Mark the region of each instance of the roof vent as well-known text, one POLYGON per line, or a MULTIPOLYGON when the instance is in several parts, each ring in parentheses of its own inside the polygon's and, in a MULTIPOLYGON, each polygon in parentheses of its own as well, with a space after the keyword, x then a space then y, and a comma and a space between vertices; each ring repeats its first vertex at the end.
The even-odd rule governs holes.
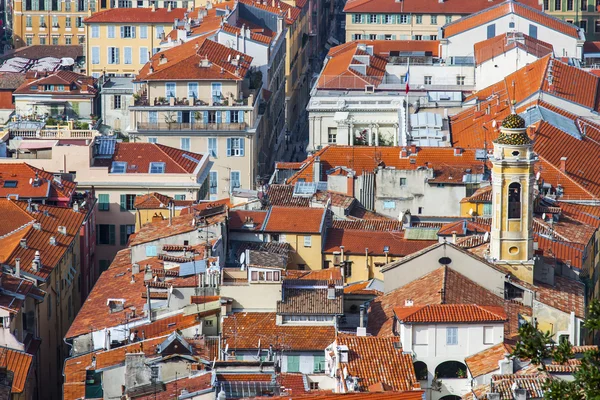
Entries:
POLYGON ((41 266, 41 263, 40 252, 36 250, 34 258, 32 262, 32 269, 34 272, 38 272, 41 266))
POLYGON ((405 302, 405 307, 412 307, 414 304, 413 300, 411 299, 406 299, 405 302))
POLYGON ((439 263, 442 265, 448 265, 453 261, 448 257, 442 257, 439 259, 439 263))
POLYGON ((67 234, 67 230, 65 226, 59 226, 58 228, 58 232, 61 234, 66 236, 67 234))
POLYGON ((27 246, 27 240, 26 238, 22 238, 20 241, 20 246, 25 249, 29 248, 27 246))
POLYGON ((206 57, 208 56, 204 56, 200 61, 200 67, 205 68, 211 67, 212 65, 212 64, 208 58, 206 57))
POLYGON ((161 54, 159 58, 159 65, 161 65, 167 63, 167 57, 163 54, 161 54))
POLYGON ((55 236, 51 236, 49 240, 50 244, 50 245, 55 246, 57 245, 56 237, 55 236))
POLYGON ((33 226, 35 230, 36 229, 37 230, 41 230, 41 223, 37 222, 34 222, 33 226))

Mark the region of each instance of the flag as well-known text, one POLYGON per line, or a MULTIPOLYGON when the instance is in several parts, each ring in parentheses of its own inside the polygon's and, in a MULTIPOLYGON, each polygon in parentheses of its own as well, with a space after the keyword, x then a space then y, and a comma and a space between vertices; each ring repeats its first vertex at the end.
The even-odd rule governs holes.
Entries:
POLYGON ((406 94, 408 94, 410 89, 409 84, 409 69, 407 69, 407 72, 405 76, 405 81, 406 85, 405 90, 406 94))

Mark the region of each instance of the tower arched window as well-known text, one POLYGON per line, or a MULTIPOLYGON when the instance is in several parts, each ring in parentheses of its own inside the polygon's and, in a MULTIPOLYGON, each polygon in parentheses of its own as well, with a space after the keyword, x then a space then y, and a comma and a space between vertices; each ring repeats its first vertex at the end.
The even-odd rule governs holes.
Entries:
POLYGON ((514 182, 509 185, 508 190, 508 218, 513 219, 521 219, 521 184, 514 182))

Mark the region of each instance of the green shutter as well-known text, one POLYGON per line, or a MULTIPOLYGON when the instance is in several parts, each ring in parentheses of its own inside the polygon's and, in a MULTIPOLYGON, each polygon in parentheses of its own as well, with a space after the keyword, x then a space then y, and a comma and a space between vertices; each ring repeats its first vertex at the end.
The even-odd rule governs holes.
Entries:
POLYGON ((126 195, 121 194, 120 197, 120 211, 125 211, 127 210, 126 205, 126 195))
POLYGON ((325 370, 325 356, 323 355, 314 355, 314 371, 315 373, 324 372, 325 370))
POLYGON ((111 224, 110 226, 109 224, 109 245, 115 245, 115 241, 116 231, 115 225, 111 224))
POLYGON ((294 356, 288 355, 287 358, 287 371, 288 373, 293 372, 300 372, 300 356, 294 356))
POLYGON ((108 211, 109 209, 110 204, 109 195, 107 194, 99 194, 98 197, 98 210, 101 211, 108 211))
POLYGON ((382 23, 382 16, 383 15, 379 14, 377 16, 377 23, 380 24, 382 23))
POLYGON ((175 195, 174 198, 176 200, 185 200, 186 195, 175 195))
POLYGON ((120 225, 120 245, 126 245, 127 243, 127 225, 120 225))
POLYGON ((410 15, 407 15, 407 24, 410 24, 411 23, 411 19, 412 15, 408 14, 410 15))

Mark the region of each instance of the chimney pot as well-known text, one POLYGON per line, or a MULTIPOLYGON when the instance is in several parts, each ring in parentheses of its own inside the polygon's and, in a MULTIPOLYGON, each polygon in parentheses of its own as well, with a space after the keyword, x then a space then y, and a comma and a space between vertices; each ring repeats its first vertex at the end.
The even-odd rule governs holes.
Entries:
POLYGON ((20 259, 19 257, 15 259, 15 276, 19 278, 20 278, 20 259))
POLYGON ((560 162, 560 169, 562 172, 566 172, 566 167, 567 157, 561 157, 560 162))

